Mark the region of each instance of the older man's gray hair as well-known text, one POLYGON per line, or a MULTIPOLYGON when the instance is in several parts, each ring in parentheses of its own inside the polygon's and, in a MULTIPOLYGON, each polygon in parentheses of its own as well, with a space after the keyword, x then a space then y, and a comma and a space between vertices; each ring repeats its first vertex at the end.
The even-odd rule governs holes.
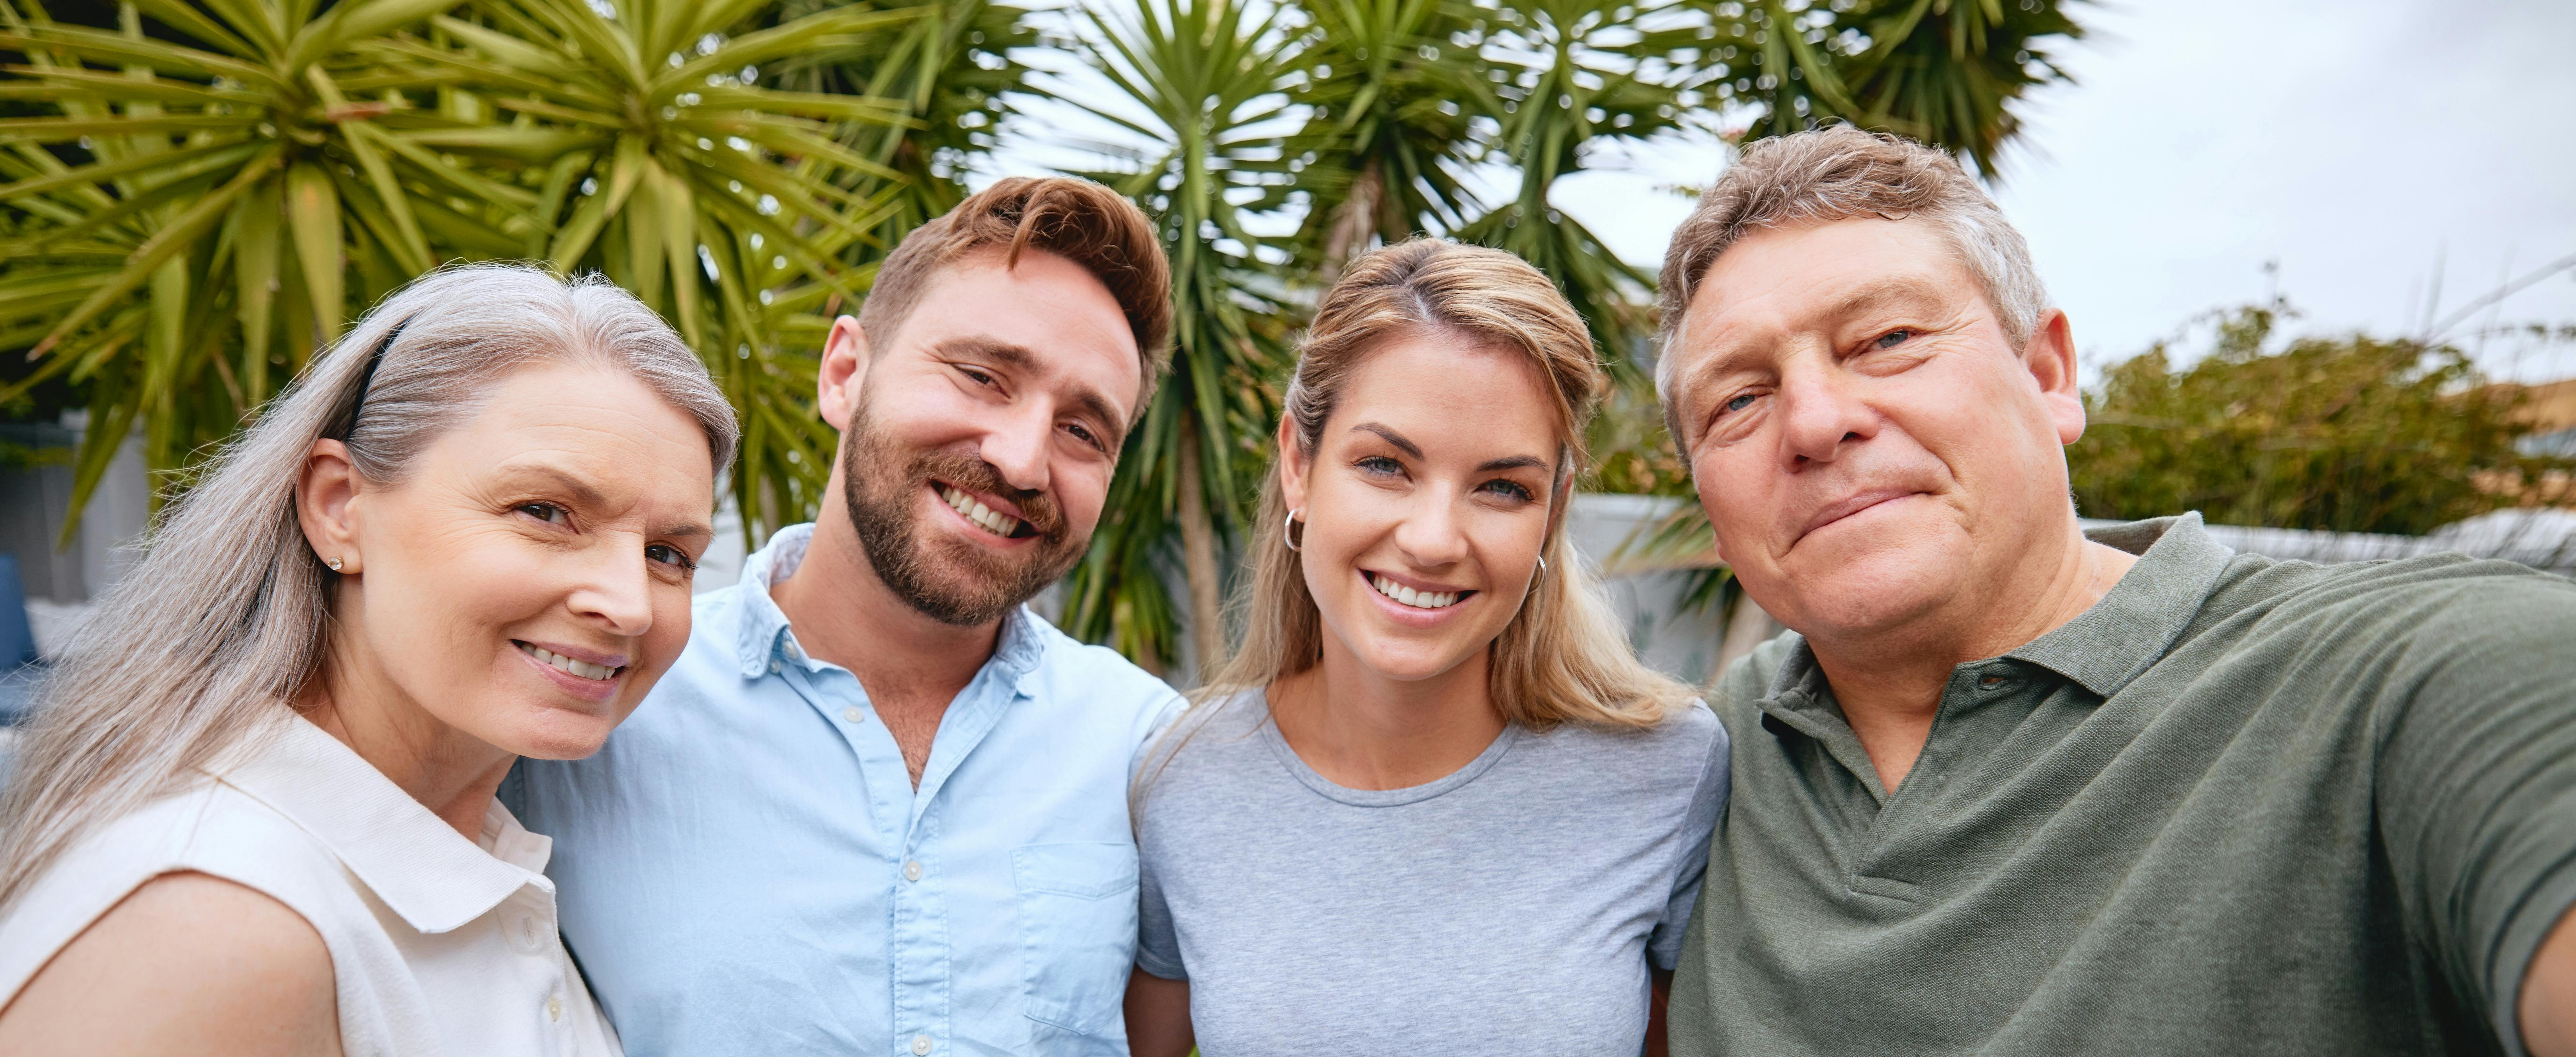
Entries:
POLYGON ((1987 296, 2013 349, 2025 345, 2049 303, 2024 241, 1974 179, 1949 155, 1899 137, 1837 125, 1756 142, 1723 174, 1673 236, 1660 276, 1661 328, 1656 382, 1669 425, 1674 412, 1675 347, 1687 308, 1713 262, 1737 241, 1754 230, 1822 224, 1855 217, 1916 218, 1938 226, 1987 296))

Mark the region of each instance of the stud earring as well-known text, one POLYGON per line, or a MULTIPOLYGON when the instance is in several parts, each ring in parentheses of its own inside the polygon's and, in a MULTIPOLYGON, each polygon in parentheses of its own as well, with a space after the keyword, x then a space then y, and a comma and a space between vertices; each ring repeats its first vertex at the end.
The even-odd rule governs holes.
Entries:
POLYGON ((1302 540, 1297 525, 1302 509, 1292 509, 1283 523, 1283 542, 1292 553, 1302 551, 1302 540))
POLYGON ((336 573, 340 571, 343 567, 343 559, 339 557, 335 556, 326 560, 327 566, 336 573))

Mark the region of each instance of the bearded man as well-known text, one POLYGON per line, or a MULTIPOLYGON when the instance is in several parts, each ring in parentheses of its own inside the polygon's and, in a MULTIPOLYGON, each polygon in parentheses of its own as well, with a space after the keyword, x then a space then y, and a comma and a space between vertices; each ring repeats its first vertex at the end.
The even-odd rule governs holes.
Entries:
POLYGON ((564 938, 629 1052, 661 1055, 800 1054, 1126 1054, 1120 1006, 1137 936, 1137 861, 1126 807, 1130 763, 1177 695, 1110 651, 1073 642, 1022 605, 1081 558, 1102 510, 1120 449, 1166 365, 1169 268, 1149 221, 1121 195, 1079 179, 1006 179, 911 233, 885 262, 859 315, 835 320, 819 366, 818 409, 842 434, 817 523, 787 527, 747 561, 741 583, 699 598, 687 652, 601 752, 584 761, 526 763, 503 791, 532 829, 553 835, 564 938))
POLYGON ((2075 516, 2064 449, 2086 426, 2068 318, 2049 305, 2020 235, 1951 158, 1916 144, 1835 126, 1758 143, 1707 192, 1675 237, 1663 270, 1665 408, 1724 557, 1751 598, 1793 630, 1726 672, 1712 702, 1732 735, 1732 784, 1670 1000, 1671 1052, 1696 1055, 2576 1055, 2576 668, 2576 584, 2519 566, 2450 555, 2329 567, 2230 552, 2191 513, 2086 532, 2075 516))

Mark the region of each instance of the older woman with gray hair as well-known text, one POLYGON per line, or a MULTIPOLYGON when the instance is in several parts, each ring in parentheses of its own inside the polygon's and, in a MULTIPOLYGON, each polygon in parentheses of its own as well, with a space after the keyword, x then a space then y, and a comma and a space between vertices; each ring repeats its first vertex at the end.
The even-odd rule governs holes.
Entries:
POLYGON ((524 831, 493 795, 516 759, 589 755, 679 654, 688 636, 691 570, 709 535, 714 479, 731 458, 738 430, 728 404, 689 349, 643 304, 597 277, 566 281, 529 267, 486 264, 433 274, 389 298, 307 371, 166 515, 136 570, 104 602, 45 690, 0 809, 0 1053, 616 1054, 618 1046, 557 937, 546 838, 524 831))

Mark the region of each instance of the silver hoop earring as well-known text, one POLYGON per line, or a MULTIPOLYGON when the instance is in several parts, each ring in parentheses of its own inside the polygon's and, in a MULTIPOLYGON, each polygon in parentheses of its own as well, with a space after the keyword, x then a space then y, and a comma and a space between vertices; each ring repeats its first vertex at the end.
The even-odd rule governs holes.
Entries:
POLYGON ((336 573, 342 569, 344 563, 342 558, 336 556, 326 560, 327 566, 336 573))
POLYGON ((1537 570, 1539 575, 1544 576, 1547 571, 1547 564, 1543 555, 1538 557, 1537 562, 1537 570))
POLYGON ((1283 524, 1283 544, 1293 552, 1302 552, 1302 541, 1297 530, 1298 515, 1302 513, 1302 509, 1292 509, 1288 514, 1283 524))

